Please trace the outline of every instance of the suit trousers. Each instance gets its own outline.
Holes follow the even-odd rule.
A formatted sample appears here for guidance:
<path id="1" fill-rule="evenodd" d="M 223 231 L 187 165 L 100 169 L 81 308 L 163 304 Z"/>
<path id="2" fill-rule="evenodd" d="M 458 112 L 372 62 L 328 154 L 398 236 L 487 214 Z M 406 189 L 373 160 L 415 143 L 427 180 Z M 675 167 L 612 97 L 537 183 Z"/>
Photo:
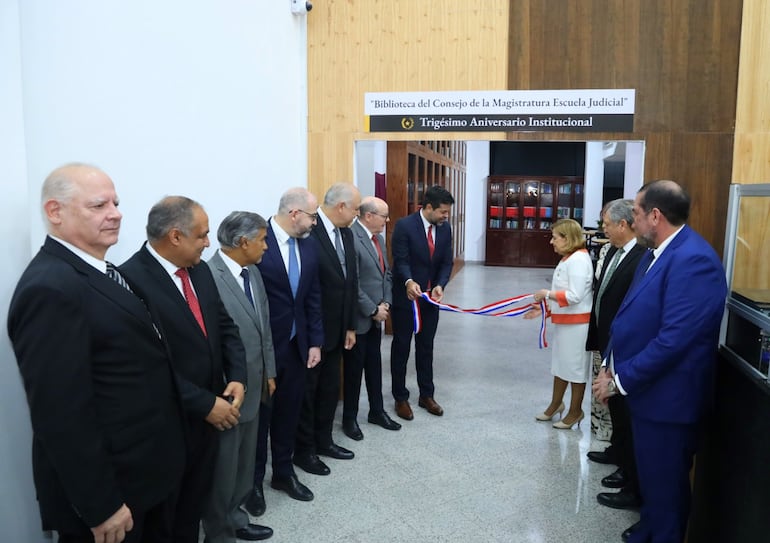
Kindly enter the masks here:
<path id="1" fill-rule="evenodd" d="M 629 540 L 632 543 L 683 543 L 686 532 L 691 500 L 691 492 L 689 475 L 697 443 L 697 424 L 680 424 L 649 421 L 632 414 L 632 425 L 642 501 L 640 524 L 639 529 L 635 530 Z"/>
<path id="2" fill-rule="evenodd" d="M 250 421 L 240 422 L 234 427 L 221 433 L 218 452 L 214 470 L 214 479 L 206 511 L 203 517 L 203 525 L 207 543 L 236 543 L 235 531 L 248 525 L 249 519 L 248 514 L 239 507 L 252 489 L 252 474 L 254 470 L 256 445 L 259 419 L 256 417 Z"/>
<path id="3" fill-rule="evenodd" d="M 412 336 L 414 336 L 415 348 L 416 373 L 420 397 L 434 397 L 433 368 L 433 346 L 439 318 L 439 309 L 420 298 L 419 302 L 422 324 L 421 332 L 413 335 L 413 312 L 411 304 L 404 306 L 394 307 L 392 313 L 393 337 L 391 352 L 392 391 L 395 401 L 404 401 L 409 399 L 409 392 L 406 386 L 406 374 Z"/>
<path id="4" fill-rule="evenodd" d="M 355 421 L 358 413 L 362 374 L 364 376 L 368 398 L 370 415 L 381 414 L 384 410 L 382 392 L 381 326 L 380 322 L 371 321 L 371 326 L 365 334 L 356 334 L 356 344 L 352 349 L 343 353 L 344 358 L 343 413 L 343 420 Z"/>
<path id="5" fill-rule="evenodd" d="M 272 456 L 272 468 L 274 477 L 286 478 L 294 474 L 292 460 L 294 449 L 296 431 L 305 388 L 307 353 L 300 353 L 295 338 L 283 353 L 276 352 L 276 388 L 270 407 L 264 403 L 260 406 L 260 411 L 254 474 L 254 487 L 261 487 L 266 472 L 268 431 L 270 436 L 270 444 Z"/>
<path id="6" fill-rule="evenodd" d="M 123 543 L 173 543 L 171 532 L 173 498 L 169 499 L 146 511 L 141 511 L 132 510 L 133 529 L 127 533 Z M 94 538 L 90 529 L 84 526 L 84 533 L 74 534 L 59 533 L 58 543 L 94 543 Z"/>
<path id="7" fill-rule="evenodd" d="M 630 413 L 628 409 L 626 398 L 619 393 L 610 397 L 608 403 L 613 429 L 611 440 L 612 449 L 618 460 L 618 465 L 623 471 L 628 482 L 624 488 L 625 491 L 639 495 L 639 488 L 638 475 L 634 452 L 634 444 Z"/>
<path id="8" fill-rule="evenodd" d="M 173 529 L 173 543 L 198 543 L 200 525 L 210 493 L 219 441 L 219 433 L 213 426 L 202 420 L 188 418 L 187 451 L 187 460 L 181 486 L 178 493 L 174 510 Z"/>
<path id="9" fill-rule="evenodd" d="M 337 347 L 331 350 L 323 350 L 320 363 L 316 367 L 307 370 L 306 379 L 306 387 L 296 435 L 295 452 L 303 454 L 314 454 L 317 448 L 329 448 L 332 443 L 332 432 L 336 409 L 339 399 L 340 377 L 340 367 L 344 343 L 340 341 Z"/>

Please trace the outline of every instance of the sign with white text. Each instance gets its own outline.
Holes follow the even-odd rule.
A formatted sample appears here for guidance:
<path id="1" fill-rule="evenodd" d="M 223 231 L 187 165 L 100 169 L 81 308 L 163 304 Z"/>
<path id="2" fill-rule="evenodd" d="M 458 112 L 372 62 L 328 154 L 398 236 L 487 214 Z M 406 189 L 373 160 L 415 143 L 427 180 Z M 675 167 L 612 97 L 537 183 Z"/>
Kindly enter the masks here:
<path id="1" fill-rule="evenodd" d="M 533 131 L 614 132 L 633 132 L 635 89 L 592 89 L 580 90 L 563 90 L 473 91 L 365 93 L 365 112 L 368 132 Z"/>

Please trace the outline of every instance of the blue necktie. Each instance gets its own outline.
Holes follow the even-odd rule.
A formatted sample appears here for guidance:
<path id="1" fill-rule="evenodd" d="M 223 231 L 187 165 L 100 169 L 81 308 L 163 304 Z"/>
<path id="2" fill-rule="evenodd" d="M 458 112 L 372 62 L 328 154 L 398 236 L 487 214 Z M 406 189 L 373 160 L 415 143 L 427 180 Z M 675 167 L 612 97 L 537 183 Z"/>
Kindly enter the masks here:
<path id="1" fill-rule="evenodd" d="M 288 241 L 289 249 L 289 256 L 288 273 L 289 281 L 293 296 L 296 298 L 299 282 L 300 275 L 298 262 L 295 248 L 296 242 L 295 238 L 290 237 Z"/>
<path id="2" fill-rule="evenodd" d="M 254 307 L 254 302 L 251 289 L 250 282 L 250 274 L 248 268 L 243 268 L 240 274 L 243 279 L 243 285 L 245 294 L 251 305 Z"/>
<path id="3" fill-rule="evenodd" d="M 299 266 L 295 249 L 296 242 L 295 238 L 290 237 L 288 241 L 289 249 L 289 254 L 288 275 L 293 297 L 296 298 L 300 276 L 299 270 Z M 296 321 L 293 319 L 290 336 L 290 340 L 294 338 L 296 334 Z"/>
<path id="4" fill-rule="evenodd" d="M 647 251 L 641 258 L 631 284 L 628 289 L 627 294 L 633 291 L 633 290 L 643 278 L 654 259 L 654 254 L 652 250 L 648 249 Z"/>

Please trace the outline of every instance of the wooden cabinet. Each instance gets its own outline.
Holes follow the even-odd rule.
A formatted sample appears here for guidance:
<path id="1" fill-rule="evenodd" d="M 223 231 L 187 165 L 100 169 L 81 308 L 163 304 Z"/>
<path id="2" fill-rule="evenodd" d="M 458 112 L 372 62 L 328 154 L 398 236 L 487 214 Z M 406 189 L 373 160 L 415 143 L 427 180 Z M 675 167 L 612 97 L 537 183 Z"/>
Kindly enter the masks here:
<path id="1" fill-rule="evenodd" d="M 573 218 L 582 224 L 583 210 L 583 179 L 578 177 L 498 176 L 489 176 L 487 186 L 486 265 L 533 267 L 554 267 L 560 258 L 553 250 L 549 243 L 551 235 L 550 228 L 555 221 L 561 218 Z"/>
<path id="2" fill-rule="evenodd" d="M 386 235 L 389 249 L 392 228 L 396 221 L 420 209 L 426 189 L 434 185 L 439 185 L 447 189 L 454 197 L 455 203 L 450 213 L 450 223 L 452 228 L 454 258 L 461 259 L 464 252 L 465 242 L 466 143 L 462 141 L 388 141 L 387 146 L 387 177 L 386 200 L 389 206 L 390 220 Z"/>

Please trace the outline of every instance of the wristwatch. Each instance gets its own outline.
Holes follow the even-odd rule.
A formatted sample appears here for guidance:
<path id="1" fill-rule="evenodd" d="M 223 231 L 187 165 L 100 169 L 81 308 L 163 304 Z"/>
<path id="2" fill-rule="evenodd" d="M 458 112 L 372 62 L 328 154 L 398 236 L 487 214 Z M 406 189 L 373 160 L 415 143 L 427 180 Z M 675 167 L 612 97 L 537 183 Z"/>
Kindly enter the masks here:
<path id="1" fill-rule="evenodd" d="M 617 394 L 617 387 L 615 382 L 613 377 L 613 379 L 609 380 L 607 386 L 608 391 L 610 395 L 614 395 Z"/>

